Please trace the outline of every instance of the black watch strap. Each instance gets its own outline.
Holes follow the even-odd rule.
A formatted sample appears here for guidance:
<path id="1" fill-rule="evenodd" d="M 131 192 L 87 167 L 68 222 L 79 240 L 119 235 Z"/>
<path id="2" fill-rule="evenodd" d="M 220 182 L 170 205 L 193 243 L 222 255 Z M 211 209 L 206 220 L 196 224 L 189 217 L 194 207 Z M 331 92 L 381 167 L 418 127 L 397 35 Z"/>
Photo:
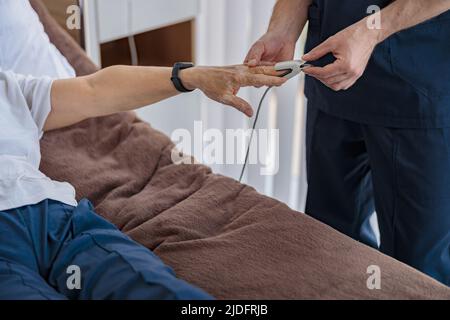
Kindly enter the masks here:
<path id="1" fill-rule="evenodd" d="M 175 87 L 179 92 L 184 92 L 182 93 L 191 92 L 195 90 L 190 90 L 185 87 L 179 77 L 179 72 L 182 70 L 190 68 L 194 66 L 194 64 L 190 63 L 183 63 L 179 62 L 175 64 L 173 68 L 171 80 Z"/>

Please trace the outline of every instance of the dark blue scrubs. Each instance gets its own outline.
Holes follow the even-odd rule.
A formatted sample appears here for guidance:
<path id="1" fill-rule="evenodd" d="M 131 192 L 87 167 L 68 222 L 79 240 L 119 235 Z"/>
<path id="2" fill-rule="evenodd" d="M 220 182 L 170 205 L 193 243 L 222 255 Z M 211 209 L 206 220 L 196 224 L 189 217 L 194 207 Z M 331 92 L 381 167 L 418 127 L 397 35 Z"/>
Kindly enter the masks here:
<path id="1" fill-rule="evenodd" d="M 381 235 L 381 251 L 422 271 L 450 286 L 450 11 L 424 23 L 396 34 L 377 46 L 364 74 L 353 87 L 346 91 L 335 92 L 309 76 L 306 82 L 306 93 L 308 100 L 307 153 L 309 186 L 306 213 L 332 226 L 351 237 L 374 247 L 378 245 L 368 219 L 376 209 Z M 309 17 L 310 24 L 306 52 L 336 33 L 367 16 L 368 7 L 375 4 L 383 8 L 393 1 L 386 0 L 315 0 L 310 8 Z M 330 63 L 334 58 L 329 55 L 315 62 L 319 67 Z"/>

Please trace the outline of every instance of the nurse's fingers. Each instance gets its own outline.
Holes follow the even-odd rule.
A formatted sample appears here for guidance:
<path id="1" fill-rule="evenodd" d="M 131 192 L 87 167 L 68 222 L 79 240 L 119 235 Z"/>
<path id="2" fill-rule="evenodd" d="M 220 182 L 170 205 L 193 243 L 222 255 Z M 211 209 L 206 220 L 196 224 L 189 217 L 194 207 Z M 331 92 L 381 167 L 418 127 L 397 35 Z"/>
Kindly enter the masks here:
<path id="1" fill-rule="evenodd" d="M 324 42 L 313 49 L 302 57 L 302 60 L 309 62 L 309 61 L 313 61 L 317 60 L 321 58 L 329 53 L 331 53 L 335 46 L 334 41 L 332 41 L 330 37 L 329 39 L 328 39 Z"/>
<path id="2" fill-rule="evenodd" d="M 332 85 L 340 83 L 351 78 L 351 75 L 350 75 L 346 73 L 340 75 L 332 77 L 326 79 L 322 78 L 318 79 L 329 85 Z"/>
<path id="3" fill-rule="evenodd" d="M 342 82 L 341 85 L 342 89 L 340 89 L 345 91 L 349 89 L 355 84 L 357 80 L 353 79 L 350 79 L 350 80 Z"/>
<path id="4" fill-rule="evenodd" d="M 306 74 L 313 77 L 323 79 L 327 79 L 341 75 L 345 73 L 345 71 L 340 64 L 336 60 L 335 62 L 327 65 L 323 67 L 314 67 L 314 66 L 306 68 L 302 71 Z"/>
<path id="5" fill-rule="evenodd" d="M 335 83 L 333 84 L 329 84 L 323 81 L 321 81 L 322 83 L 334 91 L 345 91 L 347 90 L 355 84 L 356 80 L 355 80 L 352 78 L 348 79 L 346 79 L 340 82 Z"/>
<path id="6" fill-rule="evenodd" d="M 260 62 L 265 51 L 265 47 L 263 43 L 261 41 L 257 41 L 252 47 L 249 52 L 246 58 L 245 59 L 245 63 L 252 67 L 253 67 L 257 66 Z"/>

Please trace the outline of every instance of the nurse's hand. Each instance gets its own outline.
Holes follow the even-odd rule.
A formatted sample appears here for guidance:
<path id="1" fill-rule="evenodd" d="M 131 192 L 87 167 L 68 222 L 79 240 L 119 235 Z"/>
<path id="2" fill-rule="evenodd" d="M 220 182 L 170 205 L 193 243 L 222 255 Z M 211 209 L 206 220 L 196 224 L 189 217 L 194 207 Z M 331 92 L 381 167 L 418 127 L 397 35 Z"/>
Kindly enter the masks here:
<path id="1" fill-rule="evenodd" d="M 277 62 L 293 60 L 295 49 L 296 41 L 295 37 L 288 38 L 286 31 L 282 34 L 269 31 L 256 42 L 252 47 L 246 57 L 244 63 L 252 67 L 266 64 L 273 64 Z"/>
<path id="2" fill-rule="evenodd" d="M 311 67 L 304 70 L 306 74 L 319 80 L 334 91 L 346 90 L 353 86 L 358 79 L 363 75 L 373 52 L 380 39 L 380 31 L 369 29 L 364 20 L 349 27 L 329 38 L 324 42 L 303 56 L 303 60 L 310 62 L 317 60 L 330 53 L 337 59 L 333 63 L 322 67 Z"/>

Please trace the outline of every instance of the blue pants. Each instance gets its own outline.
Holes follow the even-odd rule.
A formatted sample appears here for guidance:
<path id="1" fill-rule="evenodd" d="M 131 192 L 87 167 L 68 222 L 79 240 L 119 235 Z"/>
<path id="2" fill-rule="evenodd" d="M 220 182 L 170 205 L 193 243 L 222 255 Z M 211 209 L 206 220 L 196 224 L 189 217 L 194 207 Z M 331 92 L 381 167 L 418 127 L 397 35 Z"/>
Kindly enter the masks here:
<path id="1" fill-rule="evenodd" d="M 309 107 L 307 126 L 307 150 L 308 192 L 306 210 L 308 214 L 355 239 L 374 247 L 378 246 L 375 235 L 368 221 L 376 210 L 381 236 L 380 251 L 414 267 L 450 286 L 450 128 L 442 129 L 397 129 L 364 125 L 333 117 L 313 107 Z"/>
<path id="2" fill-rule="evenodd" d="M 76 208 L 54 201 L 46 200 L 36 205 L 0 212 L 0 299 L 30 299 L 34 300 L 47 299 L 180 299 L 211 299 L 209 295 L 175 277 L 173 271 L 148 249 L 134 242 L 111 224 L 95 214 L 91 205 L 86 199 Z M 77 285 L 77 275 L 80 280 Z"/>

